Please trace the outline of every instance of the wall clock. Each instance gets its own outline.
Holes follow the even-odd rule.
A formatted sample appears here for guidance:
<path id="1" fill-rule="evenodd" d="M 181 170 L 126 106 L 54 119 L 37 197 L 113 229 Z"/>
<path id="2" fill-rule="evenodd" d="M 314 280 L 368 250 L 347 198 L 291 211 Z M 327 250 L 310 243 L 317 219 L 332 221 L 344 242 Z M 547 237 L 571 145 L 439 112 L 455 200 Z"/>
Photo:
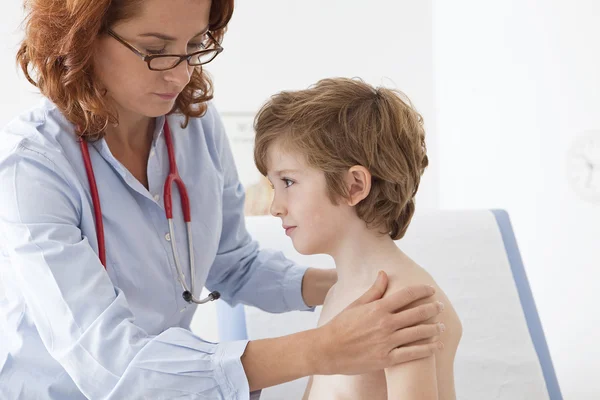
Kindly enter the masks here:
<path id="1" fill-rule="evenodd" d="M 584 132 L 576 137 L 567 153 L 567 177 L 571 187 L 579 197 L 591 203 L 600 204 L 600 130 Z"/>

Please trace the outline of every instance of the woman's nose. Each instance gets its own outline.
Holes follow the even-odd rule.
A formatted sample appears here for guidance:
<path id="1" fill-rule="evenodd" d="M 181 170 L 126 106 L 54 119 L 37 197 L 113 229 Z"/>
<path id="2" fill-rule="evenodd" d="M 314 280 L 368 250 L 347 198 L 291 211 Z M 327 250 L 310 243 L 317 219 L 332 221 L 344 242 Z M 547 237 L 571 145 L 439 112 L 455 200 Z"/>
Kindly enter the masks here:
<path id="1" fill-rule="evenodd" d="M 187 60 L 183 60 L 179 65 L 172 69 L 165 71 L 165 79 L 170 82 L 175 83 L 178 87 L 182 89 L 189 83 L 194 67 L 189 66 Z"/>

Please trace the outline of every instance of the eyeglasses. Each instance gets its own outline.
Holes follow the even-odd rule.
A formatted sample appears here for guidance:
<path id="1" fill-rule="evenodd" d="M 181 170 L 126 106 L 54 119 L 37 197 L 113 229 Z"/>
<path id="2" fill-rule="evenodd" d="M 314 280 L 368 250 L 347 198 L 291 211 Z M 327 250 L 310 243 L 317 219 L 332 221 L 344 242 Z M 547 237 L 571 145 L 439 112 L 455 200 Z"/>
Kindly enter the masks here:
<path id="1" fill-rule="evenodd" d="M 126 47 L 147 63 L 149 69 L 155 71 L 165 71 L 176 67 L 185 60 L 191 66 L 200 66 L 211 62 L 217 55 L 223 51 L 223 48 L 213 36 L 210 32 L 205 33 L 209 42 L 201 44 L 202 50 L 190 54 L 182 55 L 167 54 L 153 55 L 145 54 L 126 41 L 118 35 L 109 29 L 107 33 Z"/>

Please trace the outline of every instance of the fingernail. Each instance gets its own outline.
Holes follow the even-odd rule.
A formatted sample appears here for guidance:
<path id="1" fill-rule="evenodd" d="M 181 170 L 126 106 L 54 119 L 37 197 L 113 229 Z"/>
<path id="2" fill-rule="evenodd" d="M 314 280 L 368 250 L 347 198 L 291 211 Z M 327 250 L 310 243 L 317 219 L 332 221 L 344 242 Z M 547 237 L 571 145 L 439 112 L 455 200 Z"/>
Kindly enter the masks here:
<path id="1" fill-rule="evenodd" d="M 439 301 L 437 302 L 439 311 L 441 312 L 443 311 L 445 307 L 443 303 Z"/>
<path id="2" fill-rule="evenodd" d="M 430 285 L 427 286 L 429 287 L 432 294 L 435 293 L 436 290 L 434 286 Z"/>
<path id="3" fill-rule="evenodd" d="M 444 345 L 443 342 L 438 342 L 437 344 L 437 348 L 440 350 L 443 350 L 444 349 Z"/>
<path id="4" fill-rule="evenodd" d="M 445 330 L 446 329 L 444 324 L 443 323 L 439 323 L 438 326 L 438 328 L 440 332 L 444 332 Z"/>

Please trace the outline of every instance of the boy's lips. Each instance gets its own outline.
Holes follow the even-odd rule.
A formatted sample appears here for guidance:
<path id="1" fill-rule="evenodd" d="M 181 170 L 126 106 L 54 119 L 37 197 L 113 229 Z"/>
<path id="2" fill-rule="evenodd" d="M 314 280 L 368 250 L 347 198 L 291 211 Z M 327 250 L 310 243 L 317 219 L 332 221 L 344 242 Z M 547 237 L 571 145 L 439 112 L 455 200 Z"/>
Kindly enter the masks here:
<path id="1" fill-rule="evenodd" d="M 293 231 L 295 230 L 296 226 L 284 225 L 283 224 L 283 228 L 285 231 L 286 235 L 290 236 Z"/>

